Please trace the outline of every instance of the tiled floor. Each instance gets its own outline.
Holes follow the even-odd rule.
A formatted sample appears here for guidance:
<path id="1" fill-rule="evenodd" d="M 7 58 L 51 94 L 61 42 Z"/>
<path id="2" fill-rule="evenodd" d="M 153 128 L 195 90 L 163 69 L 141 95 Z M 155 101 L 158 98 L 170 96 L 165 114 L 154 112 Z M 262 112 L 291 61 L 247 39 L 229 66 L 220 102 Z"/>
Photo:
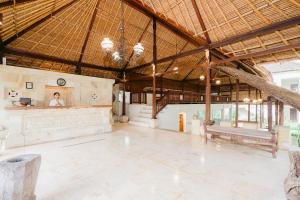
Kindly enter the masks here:
<path id="1" fill-rule="evenodd" d="M 80 138 L 10 150 L 4 155 L 0 156 L 0 160 L 22 153 L 38 153 L 42 155 L 42 161 L 36 193 L 39 200 L 147 200 L 173 200 L 177 199 L 196 200 L 284 200 L 283 181 L 288 172 L 289 165 L 287 152 L 281 150 L 277 159 L 273 159 L 270 153 L 238 145 L 234 145 L 226 142 L 209 142 L 205 146 L 199 136 L 185 135 L 162 130 L 142 128 L 125 125 L 117 125 L 114 129 L 114 133 Z"/>

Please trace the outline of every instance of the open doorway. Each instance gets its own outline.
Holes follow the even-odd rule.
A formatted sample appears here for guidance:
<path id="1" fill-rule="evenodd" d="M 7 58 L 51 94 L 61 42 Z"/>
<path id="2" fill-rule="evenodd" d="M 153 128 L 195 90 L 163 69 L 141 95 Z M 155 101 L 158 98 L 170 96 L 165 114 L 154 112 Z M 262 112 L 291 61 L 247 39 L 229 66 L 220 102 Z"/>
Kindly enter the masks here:
<path id="1" fill-rule="evenodd" d="M 182 112 L 180 113 L 179 114 L 179 131 L 180 133 L 184 133 L 186 130 L 186 113 Z"/>

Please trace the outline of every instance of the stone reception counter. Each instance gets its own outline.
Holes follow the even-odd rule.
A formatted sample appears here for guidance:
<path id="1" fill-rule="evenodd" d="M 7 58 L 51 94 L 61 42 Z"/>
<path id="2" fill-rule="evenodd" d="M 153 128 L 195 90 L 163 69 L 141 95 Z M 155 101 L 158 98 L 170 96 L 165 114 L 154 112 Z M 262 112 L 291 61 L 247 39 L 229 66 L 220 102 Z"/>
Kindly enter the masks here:
<path id="1" fill-rule="evenodd" d="M 111 113 L 112 106 L 102 105 L 104 106 L 88 106 L 66 107 L 13 107 L 5 108 L 4 113 L 6 121 L 5 125 L 9 131 L 9 135 L 6 144 L 8 148 L 41 143 L 65 139 L 102 133 L 109 132 L 112 130 Z"/>

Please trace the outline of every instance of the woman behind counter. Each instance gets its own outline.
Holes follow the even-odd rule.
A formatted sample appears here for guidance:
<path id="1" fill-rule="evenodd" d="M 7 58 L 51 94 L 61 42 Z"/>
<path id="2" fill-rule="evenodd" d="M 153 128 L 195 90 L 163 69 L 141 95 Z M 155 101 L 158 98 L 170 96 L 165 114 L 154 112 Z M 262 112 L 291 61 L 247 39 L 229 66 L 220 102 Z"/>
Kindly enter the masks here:
<path id="1" fill-rule="evenodd" d="M 56 92 L 53 94 L 54 98 L 50 101 L 49 106 L 53 107 L 57 106 L 55 107 L 64 106 L 65 106 L 63 99 L 60 99 L 60 93 L 58 92 Z"/>

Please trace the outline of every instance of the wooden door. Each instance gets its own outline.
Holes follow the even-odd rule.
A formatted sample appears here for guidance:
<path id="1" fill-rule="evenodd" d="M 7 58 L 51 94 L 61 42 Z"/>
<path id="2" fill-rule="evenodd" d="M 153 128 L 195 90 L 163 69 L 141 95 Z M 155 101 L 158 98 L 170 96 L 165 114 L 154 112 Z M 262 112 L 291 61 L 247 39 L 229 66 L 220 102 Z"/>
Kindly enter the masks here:
<path id="1" fill-rule="evenodd" d="M 179 132 L 184 132 L 184 115 L 181 113 L 179 116 Z"/>
<path id="2" fill-rule="evenodd" d="M 49 106 L 49 103 L 52 98 L 53 100 L 53 95 L 55 92 L 59 92 L 60 94 L 60 99 L 64 100 L 65 106 L 72 106 L 73 104 L 73 98 L 72 91 L 73 93 L 73 88 L 69 87 L 50 86 L 46 86 L 45 91 L 45 106 Z"/>

